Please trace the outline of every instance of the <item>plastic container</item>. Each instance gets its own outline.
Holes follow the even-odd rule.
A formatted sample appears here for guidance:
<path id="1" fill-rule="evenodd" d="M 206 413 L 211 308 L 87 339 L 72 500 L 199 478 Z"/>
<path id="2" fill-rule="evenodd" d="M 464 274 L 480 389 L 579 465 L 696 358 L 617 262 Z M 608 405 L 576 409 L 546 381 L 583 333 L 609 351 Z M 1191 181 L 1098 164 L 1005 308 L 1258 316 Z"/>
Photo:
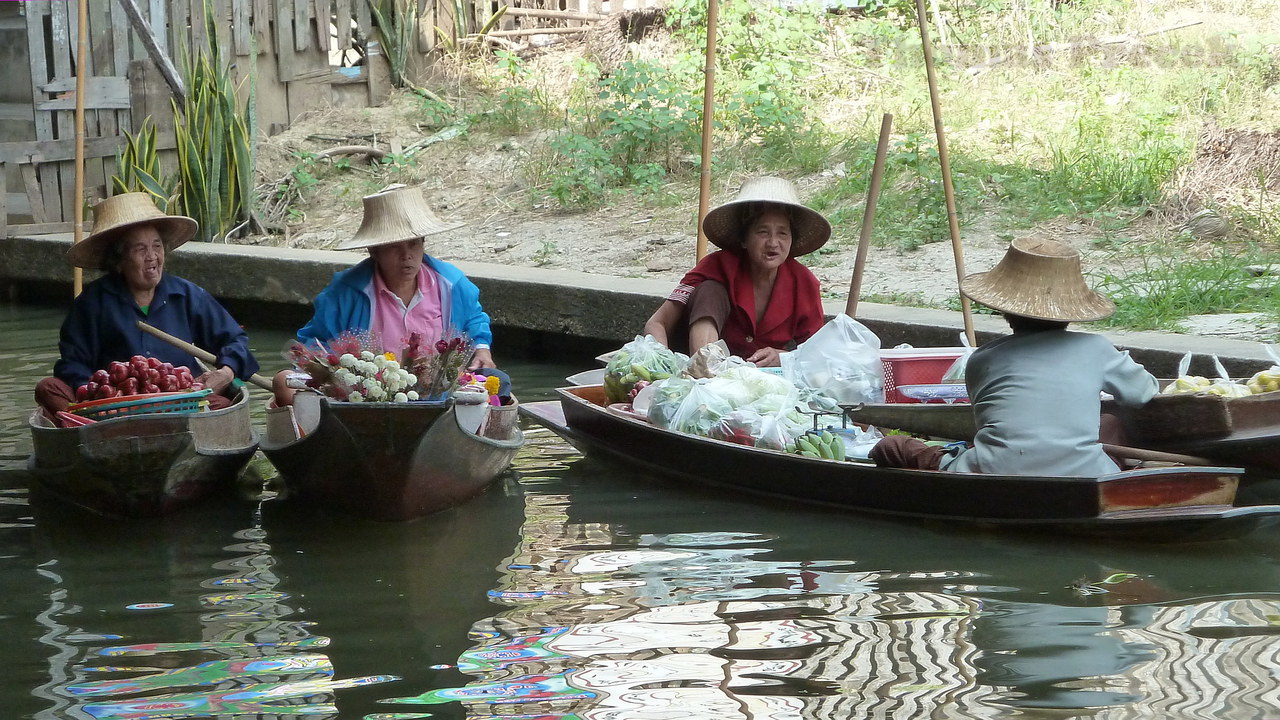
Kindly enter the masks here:
<path id="1" fill-rule="evenodd" d="M 144 394 L 94 400 L 74 404 L 68 407 L 69 412 L 96 421 L 152 413 L 179 413 L 186 414 L 198 412 L 208 404 L 206 398 L 212 391 L 204 389 L 197 391 Z"/>
<path id="2" fill-rule="evenodd" d="M 911 385 L 931 385 L 940 384 L 945 373 L 958 358 L 965 354 L 968 349 L 963 347 L 937 347 L 933 348 L 910 348 L 881 350 L 881 357 L 884 368 L 886 403 L 918 403 L 920 400 L 909 397 L 898 390 L 898 386 Z"/>

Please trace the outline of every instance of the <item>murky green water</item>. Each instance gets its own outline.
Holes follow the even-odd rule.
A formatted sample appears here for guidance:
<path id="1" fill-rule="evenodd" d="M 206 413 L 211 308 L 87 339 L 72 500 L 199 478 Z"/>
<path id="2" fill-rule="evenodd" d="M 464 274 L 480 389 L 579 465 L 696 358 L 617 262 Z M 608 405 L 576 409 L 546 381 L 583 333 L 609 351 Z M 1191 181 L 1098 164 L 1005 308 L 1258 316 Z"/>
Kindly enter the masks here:
<path id="1" fill-rule="evenodd" d="M 579 456 L 552 435 L 532 427 L 513 476 L 461 508 L 410 524 L 365 523 L 276 502 L 226 499 L 160 521 L 112 521 L 26 501 L 24 466 L 31 385 L 51 368 L 60 311 L 0 306 L 0 689 L 0 718 L 348 718 L 483 717 L 627 719 L 676 718 L 1269 718 L 1280 704 L 1280 527 L 1265 528 L 1242 540 L 1198 546 L 1150 547 L 988 534 L 745 499 L 670 484 Z M 506 362 L 526 400 L 540 399 L 575 363 Z M 249 328 L 268 369 L 288 333 Z"/>

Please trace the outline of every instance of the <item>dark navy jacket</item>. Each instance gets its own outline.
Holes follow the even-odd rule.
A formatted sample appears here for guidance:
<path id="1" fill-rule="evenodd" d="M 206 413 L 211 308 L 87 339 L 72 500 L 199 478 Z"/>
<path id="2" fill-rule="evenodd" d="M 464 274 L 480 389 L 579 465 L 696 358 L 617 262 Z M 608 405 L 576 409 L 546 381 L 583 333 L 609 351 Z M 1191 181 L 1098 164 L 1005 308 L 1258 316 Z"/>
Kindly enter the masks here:
<path id="1" fill-rule="evenodd" d="M 216 355 L 218 365 L 229 366 L 238 378 L 247 380 L 260 366 L 250 353 L 247 335 L 231 316 L 209 293 L 193 283 L 168 273 L 163 273 L 147 315 L 141 312 L 121 275 L 112 273 L 90 283 L 76 300 L 61 328 L 59 345 L 60 357 L 54 367 L 54 375 L 74 388 L 86 383 L 94 370 L 105 369 L 111 361 L 126 361 L 134 355 L 152 356 L 176 366 L 187 366 L 197 378 L 201 370 L 194 357 L 136 328 L 136 321 L 140 320 Z"/>

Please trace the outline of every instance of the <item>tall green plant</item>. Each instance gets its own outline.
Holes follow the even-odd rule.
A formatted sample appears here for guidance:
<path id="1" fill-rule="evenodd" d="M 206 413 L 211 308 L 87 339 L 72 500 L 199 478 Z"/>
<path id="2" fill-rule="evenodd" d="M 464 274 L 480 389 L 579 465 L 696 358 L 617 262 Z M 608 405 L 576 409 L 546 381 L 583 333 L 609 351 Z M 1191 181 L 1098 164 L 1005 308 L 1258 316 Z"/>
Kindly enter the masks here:
<path id="1" fill-rule="evenodd" d="M 378 29 L 390 68 L 392 85 L 399 88 L 410 87 L 407 75 L 407 69 L 410 55 L 416 36 L 418 21 L 418 8 L 416 0 L 368 0 L 373 17 Z"/>
<path id="2" fill-rule="evenodd" d="M 199 222 L 201 238 L 206 241 L 226 235 L 249 219 L 253 204 L 253 156 L 250 132 L 254 126 L 252 94 L 242 111 L 231 77 L 230 63 L 223 59 L 215 32 L 210 32 L 208 44 L 201 52 L 184 54 L 183 73 L 188 95 L 184 106 L 174 103 L 180 196 L 183 212 Z M 216 27 L 212 7 L 205 1 L 206 27 Z"/>
<path id="3" fill-rule="evenodd" d="M 126 144 L 116 156 L 117 174 L 112 177 L 113 194 L 132 192 L 146 192 L 152 195 L 156 206 L 164 212 L 174 195 L 174 178 L 163 176 L 160 164 L 157 143 L 157 128 L 149 116 L 143 122 L 136 135 L 125 132 Z"/>

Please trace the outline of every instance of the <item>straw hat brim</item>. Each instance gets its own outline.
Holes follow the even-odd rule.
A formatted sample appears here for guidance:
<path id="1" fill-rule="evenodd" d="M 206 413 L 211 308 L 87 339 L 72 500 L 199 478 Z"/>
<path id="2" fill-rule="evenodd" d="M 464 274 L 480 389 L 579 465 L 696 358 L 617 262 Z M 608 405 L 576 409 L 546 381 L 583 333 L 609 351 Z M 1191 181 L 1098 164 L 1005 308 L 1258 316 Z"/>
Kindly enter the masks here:
<path id="1" fill-rule="evenodd" d="M 831 236 L 831 224 L 819 213 L 801 204 L 781 200 L 753 198 L 726 202 L 708 212 L 702 221 L 703 232 L 711 243 L 722 249 L 736 249 L 741 247 L 746 231 L 744 213 L 754 204 L 761 203 L 789 209 L 792 215 L 792 242 L 789 257 L 799 257 L 813 252 L 824 246 Z"/>
<path id="2" fill-rule="evenodd" d="M 427 228 L 420 232 L 413 228 L 406 228 L 402 231 L 392 232 L 382 232 L 374 234 L 367 234 L 362 238 L 359 232 L 355 236 L 338 244 L 335 249 L 342 250 L 349 250 L 369 248 L 412 240 L 457 229 L 462 227 L 466 224 L 462 222 L 450 222 Z"/>
<path id="3" fill-rule="evenodd" d="M 107 229 L 91 234 L 78 243 L 73 244 L 67 253 L 68 261 L 75 267 L 111 271 L 115 269 L 103 267 L 103 262 L 108 249 L 112 243 L 123 237 L 132 229 L 140 226 L 151 225 L 159 232 L 166 253 L 170 252 L 193 238 L 198 230 L 198 225 L 194 219 L 182 216 L 162 215 L 116 225 Z"/>
<path id="4" fill-rule="evenodd" d="M 968 275 L 961 283 L 961 292 L 971 300 L 998 311 L 1035 319 L 1062 322 L 1087 322 L 1100 320 L 1114 314 L 1116 308 L 1113 301 L 1081 284 L 1077 287 L 1034 286 L 1022 284 L 1012 286 L 994 271 Z"/>

